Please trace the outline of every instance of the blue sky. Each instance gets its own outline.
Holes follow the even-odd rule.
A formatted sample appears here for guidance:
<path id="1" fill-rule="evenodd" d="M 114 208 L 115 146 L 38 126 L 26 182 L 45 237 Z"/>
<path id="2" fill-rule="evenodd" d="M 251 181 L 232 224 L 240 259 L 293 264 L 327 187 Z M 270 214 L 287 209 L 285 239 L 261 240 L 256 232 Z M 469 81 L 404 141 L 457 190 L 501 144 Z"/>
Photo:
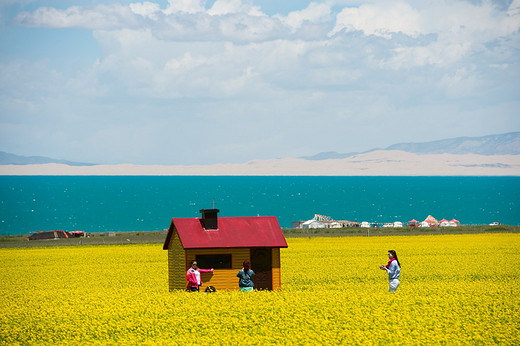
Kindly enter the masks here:
<path id="1" fill-rule="evenodd" d="M 92 163 L 178 164 L 238 163 L 256 159 L 295 157 L 326 151 L 349 152 L 366 150 L 402 142 L 420 142 L 462 136 L 478 136 L 520 131 L 520 0 L 500 1 L 390 1 L 386 0 L 364 1 L 336 0 L 327 1 L 165 0 L 158 1 L 34 0 L 1 0 L 0 8 L 0 150 L 20 155 L 35 155 Z"/>

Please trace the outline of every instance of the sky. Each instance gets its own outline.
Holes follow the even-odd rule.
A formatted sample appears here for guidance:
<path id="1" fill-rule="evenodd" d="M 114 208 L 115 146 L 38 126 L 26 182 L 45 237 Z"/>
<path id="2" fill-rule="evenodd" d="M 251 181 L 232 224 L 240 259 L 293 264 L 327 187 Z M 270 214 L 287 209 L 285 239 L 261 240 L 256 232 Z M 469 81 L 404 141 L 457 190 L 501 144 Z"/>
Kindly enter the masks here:
<path id="1" fill-rule="evenodd" d="M 70 0 L 0 0 L 0 151 L 27 156 L 43 156 L 74 161 L 104 164 L 122 163 L 180 165 L 247 162 L 251 160 L 307 156 L 326 151 L 357 152 L 404 142 L 422 142 L 462 136 L 480 136 L 520 131 L 520 1 L 380 0 L 369 1 L 341 0 L 320 1 L 294 0 L 154 0 L 150 1 Z"/>

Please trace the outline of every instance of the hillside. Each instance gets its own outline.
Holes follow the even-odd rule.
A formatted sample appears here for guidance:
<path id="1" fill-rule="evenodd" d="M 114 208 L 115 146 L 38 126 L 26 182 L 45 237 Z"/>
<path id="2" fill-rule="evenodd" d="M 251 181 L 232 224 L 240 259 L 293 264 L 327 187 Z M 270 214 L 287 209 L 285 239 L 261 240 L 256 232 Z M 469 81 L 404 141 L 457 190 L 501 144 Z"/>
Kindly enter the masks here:
<path id="1" fill-rule="evenodd" d="M 468 154 L 491 155 L 520 155 L 520 132 L 515 132 L 498 135 L 492 135 L 481 137 L 461 137 L 436 141 L 423 143 L 402 143 L 389 146 L 384 150 L 399 150 L 419 154 L 442 154 L 446 153 L 455 154 Z"/>
<path id="2" fill-rule="evenodd" d="M 464 167 L 464 174 L 475 174 L 467 171 L 468 167 L 479 168 L 489 167 L 496 168 L 513 168 L 516 176 L 518 159 L 514 158 L 499 158 L 499 156 L 520 155 L 520 132 L 513 132 L 504 134 L 479 137 L 460 137 L 420 143 L 398 143 L 383 149 L 376 148 L 360 153 L 355 152 L 341 153 L 332 151 L 319 153 L 312 156 L 306 156 L 295 159 L 291 158 L 272 160 L 255 160 L 242 164 L 231 164 L 223 163 L 212 165 L 177 166 L 183 171 L 193 169 L 206 172 L 209 167 L 224 167 L 232 169 L 224 174 L 234 174 L 238 171 L 243 172 L 237 174 L 251 174 L 248 169 L 245 169 L 241 166 L 262 165 L 259 174 L 270 174 L 268 169 L 273 169 L 271 174 L 285 174 L 289 171 L 294 171 L 287 162 L 304 161 L 349 160 L 340 165 L 332 162 L 334 174 L 342 175 L 342 171 L 336 172 L 337 167 L 342 166 L 347 171 L 363 162 L 365 167 L 353 170 L 357 173 L 367 173 L 366 169 L 375 163 L 402 161 L 401 167 L 410 166 L 407 168 L 418 172 L 418 165 L 430 164 L 434 162 L 441 166 L 446 165 L 448 169 L 435 169 L 442 174 L 458 174 L 451 169 L 457 166 Z M 98 164 L 83 163 L 38 156 L 20 156 L 0 151 L 0 166 L 19 166 L 56 164 L 70 166 L 95 166 Z M 460 156 L 469 155 L 465 158 L 458 158 L 449 163 L 443 158 L 438 155 L 454 155 Z M 427 159 L 418 157 L 403 156 L 403 154 L 426 155 L 437 155 Z M 123 165 L 116 165 L 108 171 L 118 171 Z M 317 173 L 322 170 L 309 167 L 310 171 Z M 489 157 L 497 156 L 489 162 L 482 157 Z M 300 168 L 307 165 L 300 162 L 296 165 Z M 301 170 L 292 174 L 301 175 Z M 499 175 L 507 174 L 504 169 Z M 468 157 L 475 154 L 480 157 Z M 20 171 L 17 169 L 11 169 L 8 171 Z M 153 166 L 148 167 L 147 171 L 151 170 Z M 158 170 L 163 172 L 164 166 Z M 281 165 L 285 168 L 280 170 Z M 307 171 L 304 175 L 311 173 Z"/>
<path id="3" fill-rule="evenodd" d="M 94 164 L 74 162 L 65 160 L 59 160 L 46 157 L 38 156 L 22 156 L 4 152 L 0 150 L 0 165 L 20 165 L 43 164 L 55 163 L 58 164 L 63 164 L 71 166 L 90 166 Z"/>
<path id="4" fill-rule="evenodd" d="M 0 165 L 0 175 L 240 175 L 248 176 L 252 175 L 309 176 L 455 176 L 520 176 L 520 155 L 434 154 L 417 154 L 396 150 L 379 150 L 342 159 L 314 160 L 296 159 L 292 158 L 267 160 L 254 160 L 246 163 L 236 164 L 190 165 L 165 166 L 161 165 L 134 165 L 128 164 L 118 165 L 71 166 L 62 164 L 8 165 Z"/>
<path id="5" fill-rule="evenodd" d="M 428 142 L 416 143 L 398 143 L 382 149 L 375 148 L 362 153 L 369 153 L 380 150 L 397 150 L 417 154 L 453 154 L 462 155 L 467 154 L 490 155 L 520 155 L 520 132 L 513 132 L 504 134 L 483 136 L 484 137 L 460 137 Z M 324 152 L 311 156 L 305 156 L 300 158 L 310 160 L 344 159 L 361 154 L 355 152 L 341 153 L 332 151 L 328 152 Z"/>

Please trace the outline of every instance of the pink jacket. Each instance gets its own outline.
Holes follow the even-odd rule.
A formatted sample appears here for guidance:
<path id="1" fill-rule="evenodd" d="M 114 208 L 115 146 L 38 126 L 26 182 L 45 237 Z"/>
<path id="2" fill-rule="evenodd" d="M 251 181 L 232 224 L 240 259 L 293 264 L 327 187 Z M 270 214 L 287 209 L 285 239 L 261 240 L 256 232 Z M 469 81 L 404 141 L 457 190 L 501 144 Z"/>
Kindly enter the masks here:
<path id="1" fill-rule="evenodd" d="M 187 272 L 186 276 L 188 283 L 188 287 L 198 287 L 198 284 L 196 276 L 195 271 L 193 268 L 189 268 Z M 206 273 L 211 272 L 211 269 L 200 269 L 199 267 L 198 271 L 201 273 Z"/>

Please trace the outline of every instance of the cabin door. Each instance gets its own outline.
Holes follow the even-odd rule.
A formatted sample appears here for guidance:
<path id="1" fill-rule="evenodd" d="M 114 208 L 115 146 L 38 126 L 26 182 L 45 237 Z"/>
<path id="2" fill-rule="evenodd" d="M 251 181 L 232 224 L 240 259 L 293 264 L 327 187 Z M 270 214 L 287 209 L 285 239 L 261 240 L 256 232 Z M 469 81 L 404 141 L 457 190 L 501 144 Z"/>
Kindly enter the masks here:
<path id="1" fill-rule="evenodd" d="M 272 248 L 251 248 L 250 256 L 251 268 L 255 273 L 253 280 L 255 289 L 272 290 Z"/>

